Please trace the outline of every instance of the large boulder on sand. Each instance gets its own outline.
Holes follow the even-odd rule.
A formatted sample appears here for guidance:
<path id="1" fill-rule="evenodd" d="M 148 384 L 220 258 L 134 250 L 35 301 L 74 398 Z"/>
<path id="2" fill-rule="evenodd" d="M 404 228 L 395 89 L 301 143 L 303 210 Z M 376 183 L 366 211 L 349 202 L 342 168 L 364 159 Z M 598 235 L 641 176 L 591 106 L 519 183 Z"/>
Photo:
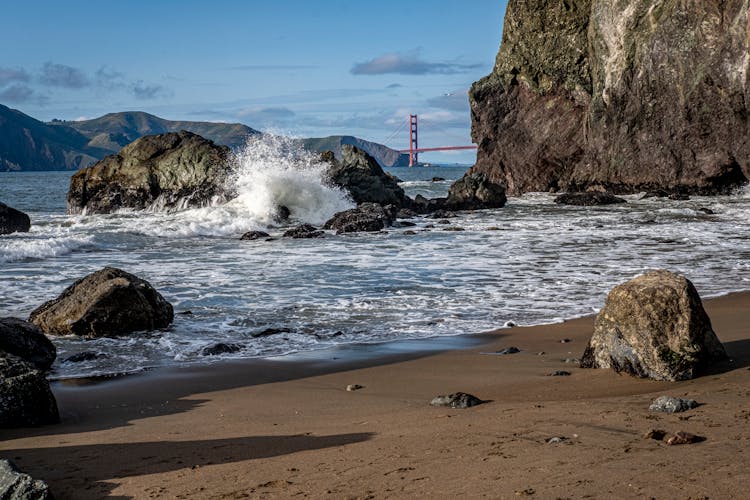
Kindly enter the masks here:
<path id="1" fill-rule="evenodd" d="M 40 370 L 49 370 L 56 357 L 56 348 L 37 326 L 21 319 L 9 317 L 0 319 L 0 350 L 22 358 L 36 366 Z"/>
<path id="2" fill-rule="evenodd" d="M 18 210 L 8 206 L 0 202 L 0 235 L 9 234 L 16 232 L 28 232 L 30 229 L 30 219 L 28 215 Z"/>
<path id="3" fill-rule="evenodd" d="M 348 191 L 354 202 L 358 204 L 368 202 L 384 205 L 392 204 L 401 207 L 407 207 L 411 205 L 411 200 L 407 197 L 395 178 L 384 172 L 376 160 L 366 152 L 352 145 L 341 145 L 341 161 L 335 158 L 332 152 L 323 153 L 322 160 L 330 164 L 327 173 L 331 183 Z"/>
<path id="4" fill-rule="evenodd" d="M 373 203 L 362 203 L 358 207 L 337 213 L 329 220 L 324 224 L 323 229 L 330 230 L 336 230 L 338 234 L 352 232 L 377 232 L 392 224 L 395 219 L 392 212 L 386 207 Z"/>
<path id="5" fill-rule="evenodd" d="M 108 213 L 124 208 L 140 210 L 148 208 L 160 210 L 174 210 L 202 206 L 226 201 L 232 197 L 227 184 L 230 168 L 228 161 L 230 150 L 198 135 L 186 131 L 141 137 L 126 146 L 117 154 L 106 157 L 90 167 L 80 170 L 71 179 L 67 201 L 68 213 Z"/>
<path id="6" fill-rule="evenodd" d="M 472 210 L 479 209 L 500 208 L 504 206 L 507 200 L 504 187 L 488 179 L 484 174 L 478 173 L 467 173 L 460 179 L 455 182 L 450 188 L 448 196 L 445 202 L 445 208 L 452 210 Z"/>
<path id="7" fill-rule="evenodd" d="M 146 281 L 117 268 L 107 267 L 78 280 L 62 292 L 59 297 L 44 304 L 30 313 L 29 320 L 47 334 L 60 335 L 76 335 L 88 337 L 115 336 L 137 331 L 150 330 L 167 327 L 173 320 L 173 307 Z"/>
<path id="8" fill-rule="evenodd" d="M 695 376 L 696 371 L 726 357 L 725 350 L 715 334 L 697 291 L 691 282 L 683 276 L 659 269 L 637 277 L 612 289 L 608 296 L 604 307 L 597 316 L 593 335 L 582 357 L 580 366 L 586 368 L 608 368 L 640 377 L 670 381 L 690 379 Z"/>
<path id="9" fill-rule="evenodd" d="M 18 427 L 57 423 L 59 418 L 56 402 L 44 373 L 36 368 L 33 364 L 5 351 L 0 351 L 0 427 Z"/>

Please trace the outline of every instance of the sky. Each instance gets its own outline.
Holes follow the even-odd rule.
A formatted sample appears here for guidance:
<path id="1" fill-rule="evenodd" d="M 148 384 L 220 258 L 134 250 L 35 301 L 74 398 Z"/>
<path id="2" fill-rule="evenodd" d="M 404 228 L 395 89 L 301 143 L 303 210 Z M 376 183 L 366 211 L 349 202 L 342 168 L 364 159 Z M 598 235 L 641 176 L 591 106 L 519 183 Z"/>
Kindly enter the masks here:
<path id="1" fill-rule="evenodd" d="M 0 32 L 0 103 L 45 121 L 86 119 L 117 111 L 144 111 L 172 120 L 239 122 L 263 131 L 306 137 L 353 135 L 398 149 L 408 148 L 408 115 L 418 114 L 420 147 L 471 145 L 467 91 L 472 83 L 491 72 L 500 42 L 507 0 L 381 0 L 373 2 L 335 0 L 213 1 L 172 0 L 24 1 L 2 0 L 3 28 Z M 423 153 L 421 161 L 473 164 L 476 155 L 472 150 L 446 153 Z"/>

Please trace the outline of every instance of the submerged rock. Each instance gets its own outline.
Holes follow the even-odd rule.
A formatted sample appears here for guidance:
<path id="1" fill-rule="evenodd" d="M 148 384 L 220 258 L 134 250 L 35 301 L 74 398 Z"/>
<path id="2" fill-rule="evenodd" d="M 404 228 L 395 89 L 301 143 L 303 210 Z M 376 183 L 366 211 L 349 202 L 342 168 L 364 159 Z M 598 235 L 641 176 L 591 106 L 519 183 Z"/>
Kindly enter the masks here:
<path id="1" fill-rule="evenodd" d="M 478 145 L 477 162 L 471 171 L 485 173 L 514 195 L 534 191 L 583 190 L 592 185 L 602 185 L 613 191 L 630 193 L 660 189 L 690 193 L 718 193 L 747 182 L 750 172 L 750 116 L 744 72 L 747 65 L 747 1 L 693 2 L 688 9 L 683 3 L 652 0 L 615 2 L 608 0 L 533 1 L 510 0 L 507 5 L 502 40 L 492 73 L 474 84 L 469 92 L 472 121 L 472 140 Z"/>
<path id="2" fill-rule="evenodd" d="M 50 492 L 48 485 L 44 482 L 40 480 L 35 480 L 30 476 L 20 471 L 12 461 L 5 459 L 0 459 L 0 498 L 11 500 L 53 500 L 53 496 Z"/>
<path id="3" fill-rule="evenodd" d="M 667 271 L 659 270 L 642 275 L 614 288 L 607 297 L 605 305 L 596 318 L 594 332 L 581 359 L 581 368 L 608 368 L 636 376 L 669 381 L 683 380 L 693 378 L 698 370 L 726 358 L 725 350 L 712 329 L 710 320 L 705 312 L 700 298 L 693 284 L 682 276 Z"/>
<path id="4" fill-rule="evenodd" d="M 92 351 L 84 351 L 67 357 L 62 360 L 63 363 L 78 363 L 88 361 L 92 361 L 97 359 L 110 357 L 104 353 L 100 353 Z"/>
<path id="5" fill-rule="evenodd" d="M 21 427 L 57 423 L 59 418 L 56 402 L 44 373 L 36 368 L 33 364 L 5 351 L 0 351 L 0 427 Z"/>
<path id="6" fill-rule="evenodd" d="M 698 407 L 699 405 L 695 400 L 678 398 L 666 396 L 660 396 L 651 403 L 648 410 L 659 412 L 674 413 L 683 412 Z"/>
<path id="7" fill-rule="evenodd" d="M 585 192 L 581 193 L 567 193 L 557 196 L 554 201 L 555 203 L 565 205 L 590 206 L 617 204 L 627 203 L 625 199 L 615 196 L 609 192 Z"/>
<path id="8" fill-rule="evenodd" d="M 395 178 L 384 172 L 376 160 L 365 151 L 350 145 L 341 145 L 341 161 L 337 160 L 331 152 L 324 153 L 322 159 L 330 164 L 327 174 L 333 184 L 346 190 L 356 204 L 369 202 L 384 205 L 394 205 L 398 207 L 407 207 L 411 206 L 411 200 L 407 197 Z"/>
<path id="9" fill-rule="evenodd" d="M 89 167 L 81 170 L 72 177 L 67 198 L 68 213 L 109 213 L 124 208 L 140 210 L 151 208 L 159 210 L 172 210 L 203 206 L 228 200 L 232 195 L 227 186 L 229 170 L 229 148 L 221 146 L 190 132 L 179 132 L 141 137 L 123 148 L 118 154 L 109 156 Z"/>
<path id="10" fill-rule="evenodd" d="M 323 237 L 325 233 L 324 232 L 309 224 L 302 224 L 297 226 L 290 229 L 283 233 L 283 237 L 295 238 L 299 239 L 302 238 L 316 238 Z"/>
<path id="11" fill-rule="evenodd" d="M 206 356 L 212 356 L 224 354 L 229 354 L 239 352 L 244 347 L 242 344 L 232 343 L 217 343 L 206 347 L 201 350 L 201 355 Z"/>
<path id="12" fill-rule="evenodd" d="M 37 326 L 21 319 L 9 317 L 10 318 L 0 318 L 0 350 L 17 356 L 33 364 L 39 370 L 46 371 L 50 369 L 56 357 L 56 348 Z"/>
<path id="13" fill-rule="evenodd" d="M 58 335 L 77 335 L 92 338 L 96 337 L 121 335 L 137 331 L 152 330 L 167 327 L 174 319 L 173 307 L 146 281 L 117 268 L 107 267 L 78 280 L 62 292 L 59 297 L 44 304 L 30 313 L 29 320 L 47 334 Z"/>
<path id="14" fill-rule="evenodd" d="M 430 402 L 430 406 L 443 406 L 453 408 L 463 409 L 484 403 L 484 401 L 470 394 L 460 392 L 459 392 L 448 395 L 440 395 L 434 398 Z"/>
<path id="15" fill-rule="evenodd" d="M 17 232 L 27 232 L 30 230 L 31 222 L 28 215 L 18 210 L 8 206 L 0 202 L 0 235 L 10 234 Z"/>
<path id="16" fill-rule="evenodd" d="M 362 203 L 357 207 L 352 209 L 337 213 L 323 225 L 323 229 L 332 230 L 336 230 L 337 234 L 353 232 L 377 232 L 392 224 L 395 219 L 394 214 L 386 208 L 378 204 L 372 203 Z"/>

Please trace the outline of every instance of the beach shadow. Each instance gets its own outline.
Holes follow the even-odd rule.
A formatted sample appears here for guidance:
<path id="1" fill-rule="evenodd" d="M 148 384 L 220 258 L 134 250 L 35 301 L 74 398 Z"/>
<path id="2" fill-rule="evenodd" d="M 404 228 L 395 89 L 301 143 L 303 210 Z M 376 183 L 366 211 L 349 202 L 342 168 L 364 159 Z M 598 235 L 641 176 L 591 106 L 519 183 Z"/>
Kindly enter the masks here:
<path id="1" fill-rule="evenodd" d="M 729 358 L 705 370 L 702 375 L 715 375 L 730 372 L 734 370 L 747 368 L 750 367 L 750 339 L 742 339 L 723 343 L 725 349 Z"/>
<path id="2" fill-rule="evenodd" d="M 115 444 L 102 444 L 2 450 L 2 457 L 12 459 L 23 472 L 48 483 L 56 498 L 103 498 L 117 485 L 105 481 L 114 479 L 169 472 L 185 469 L 186 473 L 199 467 L 274 457 L 304 451 L 343 446 L 368 440 L 374 437 L 374 433 L 351 433 L 325 436 L 305 435 L 253 436 L 219 439 L 184 441 L 161 441 Z"/>
<path id="3" fill-rule="evenodd" d="M 95 384 L 89 379 L 52 382 L 51 386 L 57 401 L 62 423 L 37 427 L 0 430 L 0 440 L 103 430 L 130 425 L 135 420 L 187 412 L 207 402 L 207 399 L 186 399 L 192 395 L 299 379 L 369 367 L 402 362 L 431 356 L 441 352 L 459 347 L 467 348 L 500 338 L 502 334 L 480 335 L 459 338 L 451 337 L 397 342 L 380 345 L 347 346 L 328 352 L 328 357 L 314 357 L 299 360 L 277 359 L 248 359 L 189 367 L 165 369 L 109 379 Z"/>

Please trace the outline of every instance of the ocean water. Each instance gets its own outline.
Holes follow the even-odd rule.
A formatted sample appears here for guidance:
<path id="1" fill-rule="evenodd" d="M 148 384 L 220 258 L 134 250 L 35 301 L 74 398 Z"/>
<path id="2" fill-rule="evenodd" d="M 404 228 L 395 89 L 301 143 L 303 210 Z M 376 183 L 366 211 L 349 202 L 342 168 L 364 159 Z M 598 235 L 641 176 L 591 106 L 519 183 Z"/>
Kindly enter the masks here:
<path id="1" fill-rule="evenodd" d="M 277 203 L 289 206 L 295 221 L 320 224 L 337 211 L 353 206 L 344 193 L 326 184 L 322 166 L 309 154 L 260 140 L 238 154 L 235 181 L 241 196 L 226 205 L 170 213 L 126 212 L 108 215 L 66 215 L 64 204 L 71 172 L 0 173 L 0 201 L 31 214 L 31 233 L 0 236 L 0 316 L 27 317 L 34 308 L 57 295 L 72 282 L 105 266 L 116 266 L 150 281 L 176 308 L 175 322 L 167 330 L 94 340 L 67 337 L 54 339 L 59 352 L 52 379 L 133 372 L 155 367 L 191 363 L 211 363 L 221 359 L 281 356 L 346 344 L 469 334 L 495 329 L 511 321 L 519 325 L 550 323 L 598 311 L 612 286 L 650 269 L 665 268 L 687 274 L 704 298 L 750 288 L 750 194 L 743 189 L 733 195 L 677 201 L 628 196 L 626 205 L 602 207 L 562 207 L 554 204 L 552 195 L 540 193 L 511 198 L 504 209 L 460 213 L 447 224 L 425 217 L 414 217 L 415 228 L 391 228 L 379 234 L 326 235 L 323 239 L 299 240 L 278 238 L 286 227 L 274 225 L 272 212 Z M 445 196 L 451 183 L 466 171 L 462 167 L 392 168 L 408 195 Z M 241 352 L 215 357 L 202 356 L 202 349 L 220 341 L 242 344 Z M 276 237 L 274 241 L 239 241 L 242 232 L 261 228 Z M 84 350 L 104 354 L 98 359 L 73 364 L 65 359 Z M 282 333 L 257 336 L 271 327 Z M 464 231 L 444 231 L 454 225 Z"/>

